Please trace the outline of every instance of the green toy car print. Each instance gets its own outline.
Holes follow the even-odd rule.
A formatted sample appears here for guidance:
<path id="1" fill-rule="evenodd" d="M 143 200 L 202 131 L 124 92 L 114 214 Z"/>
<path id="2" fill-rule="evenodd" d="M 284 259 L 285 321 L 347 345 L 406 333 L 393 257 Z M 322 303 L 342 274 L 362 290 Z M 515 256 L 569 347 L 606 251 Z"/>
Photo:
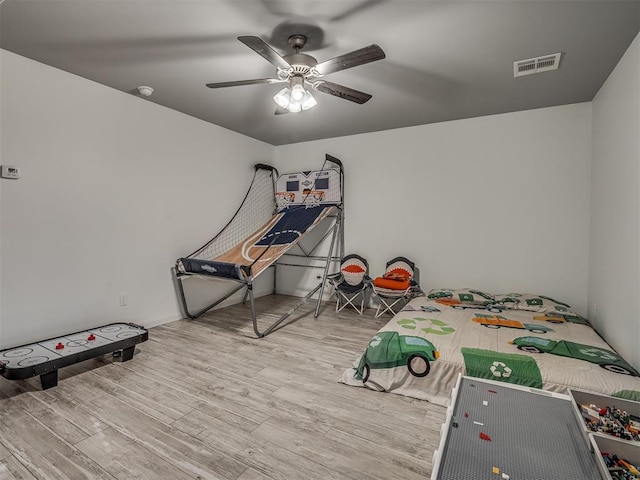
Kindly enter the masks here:
<path id="1" fill-rule="evenodd" d="M 519 337 L 509 343 L 516 345 L 519 350 L 531 353 L 549 353 L 555 355 L 567 357 L 585 361 L 596 364 L 605 369 L 612 372 L 627 375 L 636 376 L 640 375 L 635 369 L 616 353 L 610 350 L 572 342 L 563 340 L 557 341 L 539 337 Z"/>
<path id="2" fill-rule="evenodd" d="M 461 310 L 470 309 L 476 309 L 485 310 L 496 313 L 502 313 L 506 308 L 502 305 L 494 303 L 485 303 L 481 305 L 477 305 L 473 304 L 469 305 L 460 303 L 460 304 L 451 303 L 448 305 L 455 309 Z"/>
<path id="3" fill-rule="evenodd" d="M 479 296 L 483 298 L 490 303 L 494 303 L 494 297 L 491 295 L 481 291 L 475 290 L 469 290 L 470 293 Z"/>
<path id="4" fill-rule="evenodd" d="M 369 379 L 370 369 L 387 369 L 405 365 L 413 376 L 422 377 L 428 375 L 430 368 L 430 362 L 434 361 L 439 357 L 439 353 L 431 342 L 421 337 L 401 335 L 396 332 L 378 332 L 371 340 L 357 367 L 355 377 L 365 382 Z"/>
<path id="5" fill-rule="evenodd" d="M 433 306 L 427 305 L 423 305 L 420 307 L 421 311 L 426 312 L 432 313 L 442 311 L 438 308 Z"/>
<path id="6" fill-rule="evenodd" d="M 453 296 L 452 292 L 446 291 L 439 291 L 431 293 L 426 297 L 430 299 L 447 298 L 452 298 Z"/>
<path id="7" fill-rule="evenodd" d="M 555 304 L 557 310 L 560 311 L 564 312 L 570 310 L 570 306 L 567 304 L 559 301 L 547 296 L 541 295 L 540 294 L 540 298 L 551 302 Z M 561 307 L 561 306 L 566 308 L 563 309 L 559 307 Z"/>

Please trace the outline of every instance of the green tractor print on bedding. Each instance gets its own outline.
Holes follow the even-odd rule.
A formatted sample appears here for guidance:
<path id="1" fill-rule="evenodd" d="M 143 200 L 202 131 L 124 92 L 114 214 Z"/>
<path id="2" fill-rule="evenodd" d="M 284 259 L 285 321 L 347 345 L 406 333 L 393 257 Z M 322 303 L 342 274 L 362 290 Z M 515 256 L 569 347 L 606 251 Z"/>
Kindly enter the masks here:
<path id="1" fill-rule="evenodd" d="M 461 352 L 463 356 L 465 367 L 465 374 L 474 377 L 521 385 L 534 388 L 542 388 L 543 384 L 542 380 L 542 376 L 536 361 L 528 355 L 505 353 L 483 349 L 462 347 Z"/>
<path id="2" fill-rule="evenodd" d="M 366 350 L 362 356 L 355 373 L 355 378 L 365 383 L 369 380 L 371 369 L 388 369 L 397 367 L 406 366 L 409 372 L 416 377 L 426 377 L 430 371 L 430 363 L 439 358 L 439 353 L 432 343 L 421 337 L 401 335 L 397 332 L 378 332 L 370 341 Z"/>
<path id="3" fill-rule="evenodd" d="M 532 337 L 519 337 L 510 342 L 522 351 L 529 353 L 545 353 L 572 358 L 596 364 L 605 369 L 614 373 L 635 376 L 640 376 L 640 375 L 635 369 L 616 353 L 610 350 L 598 347 L 561 340 L 558 341 L 544 338 L 530 336 Z"/>

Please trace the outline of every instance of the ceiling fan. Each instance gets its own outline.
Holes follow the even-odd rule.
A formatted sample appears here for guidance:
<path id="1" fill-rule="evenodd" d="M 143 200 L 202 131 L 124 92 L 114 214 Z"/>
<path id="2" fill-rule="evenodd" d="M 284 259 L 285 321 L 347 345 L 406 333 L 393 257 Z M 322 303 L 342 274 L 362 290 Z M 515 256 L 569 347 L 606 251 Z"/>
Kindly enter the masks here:
<path id="1" fill-rule="evenodd" d="M 367 102 L 372 96 L 366 93 L 338 84 L 324 80 L 324 76 L 333 73 L 358 66 L 385 58 L 385 53 L 376 43 L 319 63 L 313 56 L 299 52 L 307 44 L 308 38 L 305 34 L 293 34 L 287 37 L 287 43 L 295 52 L 282 56 L 258 36 L 241 36 L 237 39 L 260 55 L 276 67 L 276 73 L 275 78 L 270 78 L 209 83 L 205 85 L 210 88 L 217 88 L 248 85 L 284 83 L 288 84 L 273 97 L 278 107 L 275 114 L 294 113 L 311 108 L 317 104 L 310 90 L 315 90 L 360 104 Z"/>

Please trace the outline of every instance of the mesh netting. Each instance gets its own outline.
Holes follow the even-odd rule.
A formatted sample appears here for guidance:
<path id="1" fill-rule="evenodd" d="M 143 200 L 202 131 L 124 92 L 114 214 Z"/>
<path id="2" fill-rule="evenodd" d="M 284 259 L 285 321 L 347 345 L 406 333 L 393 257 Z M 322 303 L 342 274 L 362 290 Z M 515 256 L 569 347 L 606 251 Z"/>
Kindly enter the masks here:
<path id="1" fill-rule="evenodd" d="M 202 247 L 187 257 L 201 260 L 212 260 L 232 249 L 248 236 L 254 232 L 273 216 L 275 209 L 275 177 L 277 171 L 256 166 L 254 177 L 248 192 L 240 207 L 229 223 L 215 237 Z"/>

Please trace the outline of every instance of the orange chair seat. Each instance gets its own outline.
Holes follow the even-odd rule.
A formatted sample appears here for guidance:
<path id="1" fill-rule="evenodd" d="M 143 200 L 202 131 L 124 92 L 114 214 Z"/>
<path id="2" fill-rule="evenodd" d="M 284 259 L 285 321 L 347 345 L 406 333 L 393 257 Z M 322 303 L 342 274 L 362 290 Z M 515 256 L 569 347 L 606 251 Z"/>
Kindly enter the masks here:
<path id="1" fill-rule="evenodd" d="M 408 279 L 400 280 L 392 279 L 394 278 L 376 277 L 373 283 L 376 287 L 389 289 L 394 290 L 405 290 L 410 287 L 410 283 Z"/>

